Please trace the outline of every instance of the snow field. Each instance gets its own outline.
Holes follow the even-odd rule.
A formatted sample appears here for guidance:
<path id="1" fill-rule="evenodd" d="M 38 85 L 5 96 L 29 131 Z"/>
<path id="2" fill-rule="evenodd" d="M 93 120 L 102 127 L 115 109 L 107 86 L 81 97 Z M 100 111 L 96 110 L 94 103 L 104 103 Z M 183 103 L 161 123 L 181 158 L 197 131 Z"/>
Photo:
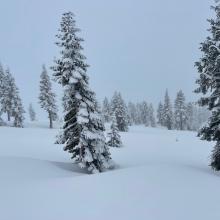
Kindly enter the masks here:
<path id="1" fill-rule="evenodd" d="M 208 167 L 210 151 L 213 144 L 201 141 L 196 137 L 196 133 L 190 132 L 170 131 L 158 128 L 147 128 L 140 126 L 131 127 L 129 133 L 121 133 L 124 147 L 119 149 L 111 148 L 112 157 L 117 164 L 117 169 L 99 174 L 89 175 L 71 163 L 70 155 L 62 150 L 62 145 L 53 145 L 58 129 L 48 130 L 44 125 L 31 127 L 29 123 L 28 128 L 20 129 L 4 127 L 0 127 L 0 137 L 1 141 L 0 150 L 0 219 L 9 220 L 15 219 L 22 220 L 58 220 L 62 219 L 67 220 L 73 219 L 86 220 L 100 219 L 109 220 L 132 220 L 136 219 L 163 220 L 197 220 L 220 219 L 220 213 L 219 207 L 220 201 L 219 192 L 220 178 L 219 174 L 214 172 Z"/>

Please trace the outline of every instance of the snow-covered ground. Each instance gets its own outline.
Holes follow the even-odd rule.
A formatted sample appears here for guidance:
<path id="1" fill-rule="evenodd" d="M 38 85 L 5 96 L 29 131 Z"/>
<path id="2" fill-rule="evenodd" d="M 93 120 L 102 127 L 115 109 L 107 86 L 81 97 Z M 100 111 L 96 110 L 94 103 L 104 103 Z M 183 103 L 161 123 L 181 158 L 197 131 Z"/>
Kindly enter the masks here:
<path id="1" fill-rule="evenodd" d="M 58 129 L 48 130 L 45 125 L 40 126 L 28 124 L 28 128 L 21 129 L 0 127 L 0 219 L 6 220 L 112 220 L 201 220 L 220 219 L 220 175 L 212 171 L 208 166 L 210 153 L 212 144 L 198 140 L 196 133 L 188 132 L 168 131 L 164 129 L 157 129 L 141 127 L 131 127 L 129 133 L 123 133 L 122 137 L 125 147 L 120 149 L 111 149 L 114 160 L 118 165 L 117 169 L 100 174 L 90 175 L 82 172 L 79 168 L 72 164 L 68 154 L 62 150 L 62 146 L 53 144 Z"/>

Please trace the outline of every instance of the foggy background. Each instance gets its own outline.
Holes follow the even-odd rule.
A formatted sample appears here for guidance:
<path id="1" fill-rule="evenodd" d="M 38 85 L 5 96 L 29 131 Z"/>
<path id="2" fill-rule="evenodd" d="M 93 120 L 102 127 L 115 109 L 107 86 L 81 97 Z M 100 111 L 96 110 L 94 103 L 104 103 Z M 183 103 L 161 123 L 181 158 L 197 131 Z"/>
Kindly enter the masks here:
<path id="1" fill-rule="evenodd" d="M 31 101 L 37 113 L 37 117 L 47 117 L 47 113 L 40 109 L 38 102 L 39 86 L 40 75 L 42 70 L 42 64 L 46 65 L 50 74 L 49 67 L 53 65 L 53 59 L 58 53 L 58 49 L 55 44 L 57 31 L 59 27 L 62 13 L 68 11 L 75 12 L 77 25 L 82 31 L 80 36 L 84 38 L 84 53 L 88 59 L 87 61 L 90 66 L 88 73 L 91 86 L 100 101 L 106 96 L 110 98 L 116 89 L 121 92 L 126 101 L 143 101 L 152 102 L 156 108 L 159 101 L 163 100 L 165 89 L 168 88 L 172 101 L 180 87 L 185 94 L 188 101 L 197 99 L 196 95 L 191 92 L 195 89 L 195 80 L 197 73 L 193 63 L 200 57 L 199 44 L 207 35 L 208 22 L 205 20 L 213 14 L 209 7 L 214 1 L 200 0 L 157 0 L 113 0 L 109 1 L 97 0 L 90 1 L 74 0 L 37 0 L 22 0 L 16 1 L 8 0 L 1 2 L 0 25 L 0 60 L 4 67 L 9 66 L 12 74 L 15 78 L 26 110 Z M 62 89 L 54 82 L 53 87 L 60 99 Z"/>

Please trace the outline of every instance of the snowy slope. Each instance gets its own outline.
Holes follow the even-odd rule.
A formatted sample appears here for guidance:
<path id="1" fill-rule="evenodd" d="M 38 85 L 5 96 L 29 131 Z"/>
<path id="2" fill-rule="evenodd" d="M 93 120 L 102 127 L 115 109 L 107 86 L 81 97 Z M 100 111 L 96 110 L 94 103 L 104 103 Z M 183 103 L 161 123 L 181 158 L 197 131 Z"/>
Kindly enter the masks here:
<path id="1" fill-rule="evenodd" d="M 142 127 L 132 127 L 129 133 L 123 133 L 122 136 L 125 147 L 120 149 L 112 149 L 112 156 L 119 167 L 115 170 L 100 174 L 88 175 L 72 164 L 68 153 L 62 151 L 62 146 L 53 144 L 57 129 L 50 130 L 41 125 L 22 129 L 0 127 L 0 214 L 0 219 L 9 220 L 70 220 L 74 219 L 83 220 L 147 220 L 198 220 L 220 219 L 220 211 L 219 207 L 220 201 L 220 175 L 214 172 L 207 166 L 210 152 L 210 143 L 200 141 L 193 132 L 168 131 L 163 129 L 154 129 Z"/>

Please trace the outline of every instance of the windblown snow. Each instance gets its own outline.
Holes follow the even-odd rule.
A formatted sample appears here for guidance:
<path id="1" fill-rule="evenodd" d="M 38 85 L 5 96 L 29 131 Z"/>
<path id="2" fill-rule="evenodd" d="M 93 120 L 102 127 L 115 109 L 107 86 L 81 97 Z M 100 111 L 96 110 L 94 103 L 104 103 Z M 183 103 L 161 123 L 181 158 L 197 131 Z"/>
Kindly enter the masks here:
<path id="1" fill-rule="evenodd" d="M 62 146 L 53 144 L 59 129 L 50 130 L 39 124 L 30 124 L 25 128 L 21 129 L 5 127 L 0 127 L 0 219 L 5 220 L 99 220 L 184 220 L 198 220 L 220 219 L 220 175 L 214 172 L 208 167 L 210 151 L 213 144 L 199 140 L 194 132 L 170 131 L 163 129 L 138 126 L 131 127 L 129 133 L 121 133 L 124 148 L 111 148 L 112 157 L 117 164 L 117 169 L 103 173 L 90 175 L 71 163 L 70 155 L 62 150 Z"/>

